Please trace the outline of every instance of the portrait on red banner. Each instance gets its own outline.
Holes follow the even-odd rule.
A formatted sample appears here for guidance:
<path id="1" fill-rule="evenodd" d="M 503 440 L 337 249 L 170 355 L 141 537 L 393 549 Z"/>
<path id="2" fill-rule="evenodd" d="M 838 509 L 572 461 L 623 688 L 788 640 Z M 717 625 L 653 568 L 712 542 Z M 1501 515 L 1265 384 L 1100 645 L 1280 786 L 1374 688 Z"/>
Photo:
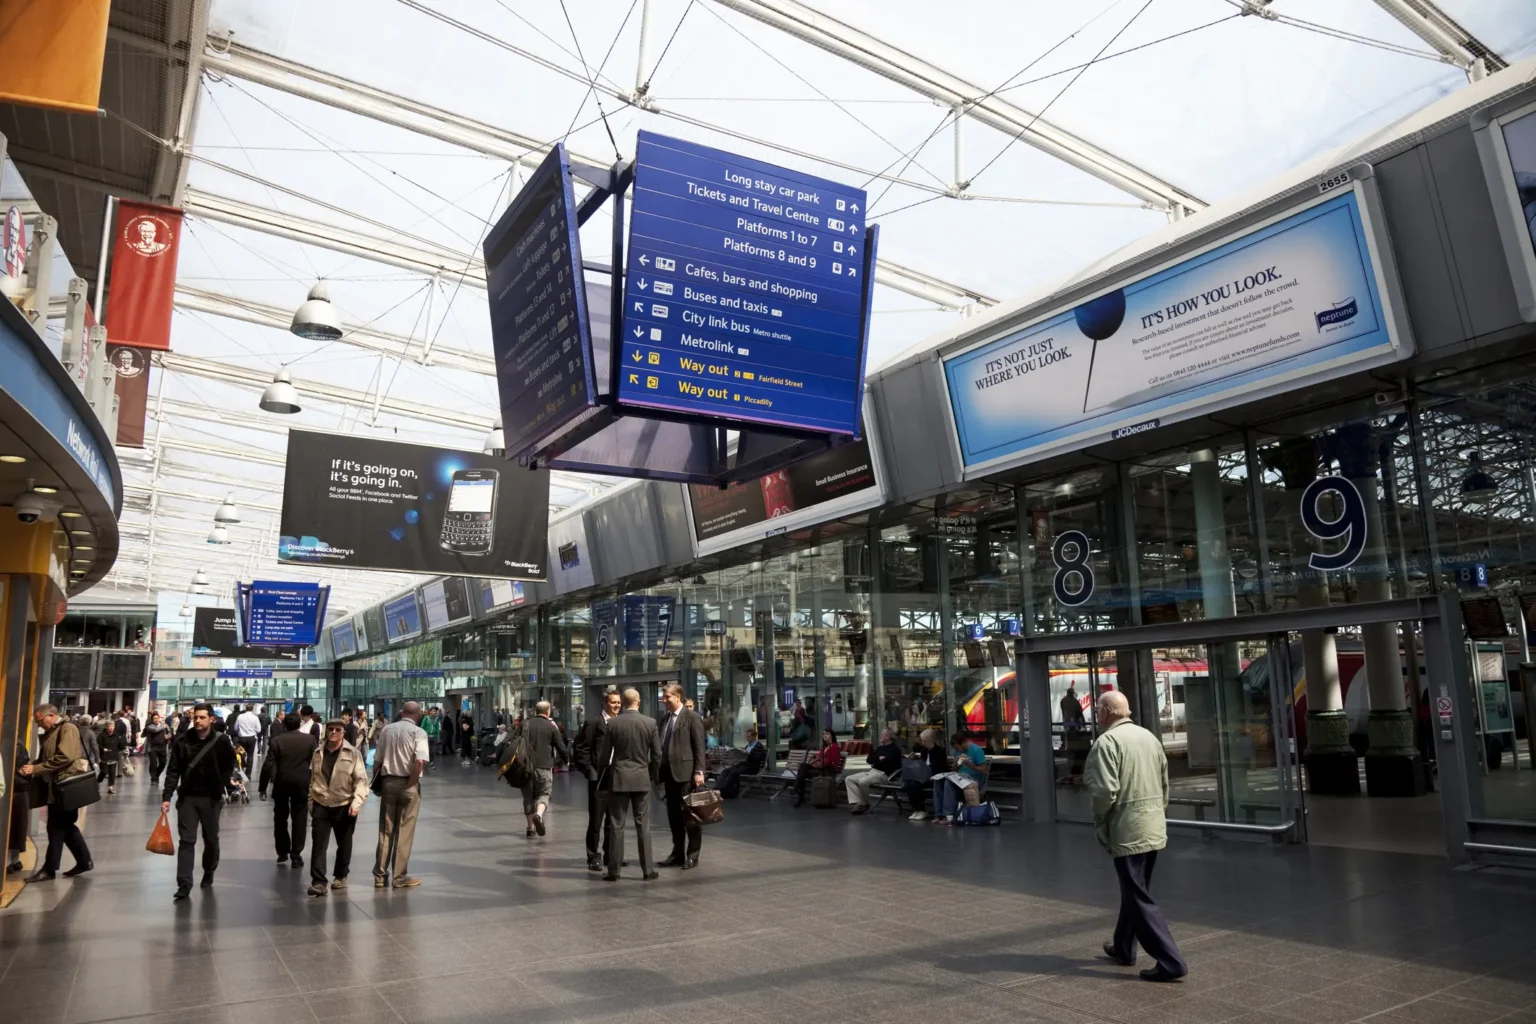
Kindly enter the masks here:
<path id="1" fill-rule="evenodd" d="M 119 410 L 116 443 L 119 447 L 143 447 L 147 406 L 149 369 L 151 355 L 149 351 L 126 346 L 108 345 L 107 361 L 115 369 L 115 393 L 119 400 Z"/>
<path id="2" fill-rule="evenodd" d="M 169 350 L 170 330 L 174 297 L 176 268 L 182 224 L 182 211 L 150 204 L 121 200 L 117 206 L 117 231 L 111 257 L 105 319 L 110 345 L 155 350 Z"/>

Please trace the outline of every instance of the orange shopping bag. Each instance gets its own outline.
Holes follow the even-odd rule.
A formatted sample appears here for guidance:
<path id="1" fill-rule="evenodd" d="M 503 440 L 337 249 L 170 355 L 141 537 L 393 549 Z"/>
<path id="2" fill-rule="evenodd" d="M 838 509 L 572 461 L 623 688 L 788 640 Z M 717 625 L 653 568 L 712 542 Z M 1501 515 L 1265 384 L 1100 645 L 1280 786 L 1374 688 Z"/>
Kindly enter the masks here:
<path id="1" fill-rule="evenodd" d="M 146 850 L 152 853 L 164 855 L 175 855 L 175 845 L 168 822 L 168 815 L 163 810 L 146 846 Z"/>

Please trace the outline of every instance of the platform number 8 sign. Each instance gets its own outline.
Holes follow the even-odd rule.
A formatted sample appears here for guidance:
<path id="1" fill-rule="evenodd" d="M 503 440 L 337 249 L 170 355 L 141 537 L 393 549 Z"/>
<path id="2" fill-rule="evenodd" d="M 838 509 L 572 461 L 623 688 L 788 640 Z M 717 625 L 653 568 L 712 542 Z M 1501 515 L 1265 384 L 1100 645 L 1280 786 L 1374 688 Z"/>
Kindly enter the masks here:
<path id="1" fill-rule="evenodd" d="M 1089 601 L 1093 594 L 1095 582 L 1093 572 L 1089 563 L 1090 549 L 1088 538 L 1081 531 L 1069 530 L 1058 535 L 1052 546 L 1052 558 L 1057 570 L 1053 580 L 1053 591 L 1058 602 L 1069 607 L 1077 607 Z"/>
<path id="2" fill-rule="evenodd" d="M 1308 560 L 1309 568 L 1321 571 L 1339 571 L 1353 564 L 1363 552 L 1367 543 L 1368 527 L 1364 501 L 1356 485 L 1344 476 L 1331 475 L 1318 478 L 1308 485 L 1302 494 L 1300 510 L 1303 525 L 1312 536 L 1323 541 L 1343 540 L 1343 548 L 1334 554 L 1312 553 Z M 1320 505 L 1323 495 L 1330 492 L 1339 495 L 1343 508 L 1338 517 L 1330 520 L 1324 518 Z"/>

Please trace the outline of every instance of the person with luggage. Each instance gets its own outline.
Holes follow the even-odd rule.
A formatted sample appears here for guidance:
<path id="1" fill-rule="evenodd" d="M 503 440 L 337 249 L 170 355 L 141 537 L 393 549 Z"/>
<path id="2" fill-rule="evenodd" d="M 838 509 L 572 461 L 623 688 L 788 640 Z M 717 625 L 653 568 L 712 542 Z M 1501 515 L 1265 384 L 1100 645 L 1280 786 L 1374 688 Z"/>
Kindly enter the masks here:
<path id="1" fill-rule="evenodd" d="M 697 867 L 701 848 L 702 828 L 685 807 L 684 797 L 703 786 L 707 752 L 707 740 L 701 716 L 685 706 L 682 685 L 676 682 L 665 685 L 664 702 L 669 714 L 661 728 L 661 776 L 672 841 L 672 853 L 658 865 L 686 869 Z"/>
<path id="2" fill-rule="evenodd" d="M 954 772 L 973 783 L 978 799 L 984 787 L 991 767 L 981 746 L 975 742 L 967 731 L 959 730 L 952 738 Z M 965 792 L 972 787 L 951 779 L 935 779 L 933 791 L 935 809 L 932 824 L 942 826 L 954 825 L 960 809 L 966 802 Z"/>
<path id="3" fill-rule="evenodd" d="M 270 784 L 273 791 L 273 828 L 275 852 L 279 866 L 289 862 L 293 868 L 302 868 L 306 834 L 305 820 L 311 785 L 311 762 L 318 743 L 318 736 L 301 731 L 298 716 L 291 713 L 285 717 L 283 733 L 272 740 L 261 770 L 258 788 L 263 799 Z"/>
<path id="4" fill-rule="evenodd" d="M 550 717 L 552 706 L 549 701 L 539 701 L 535 706 L 535 716 L 524 724 L 524 736 L 528 749 L 530 760 L 528 777 L 521 788 L 528 837 L 545 835 L 547 830 L 546 815 L 553 785 L 553 771 L 557 764 L 570 760 L 570 751 L 561 732 Z"/>
<path id="5" fill-rule="evenodd" d="M 311 885 L 307 891 L 310 897 L 324 897 L 328 891 L 346 888 L 348 878 L 356 819 L 369 793 L 368 778 L 364 755 L 353 745 L 345 742 L 346 720 L 338 718 L 327 722 L 325 743 L 314 751 L 311 763 L 309 796 L 312 809 Z M 329 842 L 333 833 L 336 840 L 336 853 L 333 880 L 328 883 L 326 871 Z"/>
<path id="6" fill-rule="evenodd" d="M 68 878 L 93 870 L 90 850 L 78 826 L 79 806 L 71 806 L 77 799 L 60 785 L 66 780 L 91 775 L 84 757 L 79 726 L 62 718 L 54 704 L 41 704 L 34 711 L 33 720 L 44 731 L 38 760 L 20 767 L 21 774 L 33 780 L 33 797 L 35 802 L 46 804 L 48 846 L 42 863 L 26 882 L 54 881 L 61 864 L 63 851 L 66 846 L 74 858 L 74 865 L 64 873 Z"/>
<path id="7" fill-rule="evenodd" d="M 903 765 L 903 789 L 913 808 L 908 820 L 921 821 L 929 818 L 929 812 L 925 809 L 926 797 L 932 778 L 949 770 L 949 762 L 937 728 L 926 728 L 919 735 L 919 750 Z"/>
<path id="8" fill-rule="evenodd" d="M 799 807 L 805 804 L 807 797 L 807 788 L 812 779 L 828 779 L 822 786 L 828 794 L 823 802 L 818 799 L 817 806 L 832 807 L 831 794 L 835 792 L 835 779 L 842 769 L 844 757 L 834 729 L 828 727 L 822 731 L 822 746 L 820 751 L 807 757 L 798 771 L 795 784 L 796 802 L 794 806 Z"/>
<path id="9" fill-rule="evenodd" d="M 200 703 L 192 708 L 190 729 L 172 744 L 162 796 L 162 813 L 169 813 L 175 796 L 178 829 L 176 902 L 190 896 L 196 844 L 200 831 L 203 845 L 201 888 L 211 888 L 220 858 L 219 828 L 225 788 L 235 769 L 234 746 L 225 732 L 213 729 L 214 711 L 210 704 Z"/>

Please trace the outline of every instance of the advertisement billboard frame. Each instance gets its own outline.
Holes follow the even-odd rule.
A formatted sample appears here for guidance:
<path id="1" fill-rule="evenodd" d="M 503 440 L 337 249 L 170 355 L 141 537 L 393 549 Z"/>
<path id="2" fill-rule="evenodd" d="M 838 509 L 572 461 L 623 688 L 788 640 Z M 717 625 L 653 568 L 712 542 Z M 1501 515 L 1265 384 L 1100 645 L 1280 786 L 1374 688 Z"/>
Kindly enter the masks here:
<path id="1" fill-rule="evenodd" d="M 443 632 L 472 621 L 475 616 L 475 602 L 470 592 L 470 584 L 474 582 L 477 593 L 480 589 L 479 577 L 439 576 L 420 585 L 417 589 L 418 601 L 421 612 L 423 629 L 428 634 Z M 461 581 L 460 585 L 464 588 L 464 615 L 456 617 L 449 617 L 441 624 L 433 624 L 428 613 L 429 603 L 427 592 L 429 588 L 438 587 L 444 591 L 444 609 L 447 613 L 446 591 L 449 581 L 455 579 Z"/>
<path id="2" fill-rule="evenodd" d="M 880 437 L 872 398 L 867 395 L 862 398 L 863 431 L 861 440 L 868 446 L 875 483 L 872 488 L 864 488 L 819 504 L 800 509 L 703 539 L 699 539 L 690 485 L 683 484 L 684 506 L 690 541 L 696 558 L 712 555 L 793 531 L 807 528 L 883 506 L 887 502 L 888 489 L 884 463 L 883 443 Z M 827 449 L 783 468 L 790 468 L 837 449 Z M 847 444 L 858 444 L 859 440 L 849 440 Z"/>
<path id="3" fill-rule="evenodd" d="M 1472 114 L 1473 134 L 1489 189 L 1496 222 L 1523 322 L 1536 323 L 1536 236 L 1525 217 L 1514 175 L 1515 170 L 1505 138 L 1505 126 L 1536 114 L 1536 102 L 1528 92 L 1518 98 Z"/>
<path id="4" fill-rule="evenodd" d="M 386 646 L 409 641 L 420 637 L 424 632 L 424 622 L 417 589 L 413 588 L 381 603 L 379 607 L 384 621 Z M 391 609 L 408 599 L 415 611 L 417 628 L 413 631 L 408 630 L 396 635 L 391 631 L 390 623 L 392 619 Z"/>
<path id="5" fill-rule="evenodd" d="M 321 571 L 335 570 L 388 572 L 412 575 L 457 576 L 467 578 L 494 577 L 543 583 L 548 577 L 547 489 L 542 501 L 527 502 L 531 521 L 542 525 L 536 543 L 529 543 L 527 552 L 511 552 L 539 559 L 538 574 L 487 571 L 492 565 L 458 566 L 446 568 L 439 565 L 395 566 L 289 557 L 284 557 L 285 542 L 304 533 L 290 534 L 286 530 L 304 509 L 289 504 L 289 474 L 295 471 L 292 456 L 296 439 L 303 435 L 357 444 L 415 449 L 433 453 L 437 460 L 457 458 L 463 461 L 465 474 L 455 473 L 455 484 L 460 475 L 471 476 L 480 471 L 493 469 L 498 476 L 489 523 L 517 517 L 506 514 L 519 510 L 510 507 L 498 516 L 503 501 L 516 501 L 505 496 L 523 493 L 526 489 L 502 485 L 498 479 L 514 472 L 504 461 L 481 452 L 411 441 L 294 427 L 290 429 L 284 471 L 284 492 L 276 557 L 279 564 L 308 567 Z M 490 548 L 484 554 L 489 558 L 497 558 L 496 539 L 505 530 L 505 523 L 488 527 Z M 440 531 L 454 495 L 454 484 L 442 484 L 447 491 L 443 501 L 443 514 L 438 517 Z M 548 469 L 520 467 L 514 471 L 520 480 L 527 480 L 527 473 L 540 472 L 546 488 L 549 480 Z M 430 501 L 436 492 L 427 489 L 421 496 Z M 450 551 L 440 539 L 435 547 Z M 418 475 L 417 480 L 426 485 L 431 483 Z M 411 509 L 424 521 L 419 509 Z M 461 551 L 455 556 L 461 559 L 466 555 Z M 314 520 L 317 514 L 311 511 L 310 518 Z M 416 522 L 406 520 L 413 528 Z M 432 544 L 425 542 L 430 552 Z"/>
<path id="6" fill-rule="evenodd" d="M 1010 321 L 948 349 L 936 351 L 932 369 L 943 406 L 948 447 L 963 482 L 972 480 L 1113 440 L 1124 431 L 1163 426 L 1291 391 L 1302 386 L 1399 362 L 1413 354 L 1414 346 L 1390 238 L 1386 233 L 1384 213 L 1372 166 L 1364 162 L 1319 180 L 1302 198 L 1266 212 L 1260 218 L 1237 229 L 1207 235 L 1198 244 L 1130 273 L 1103 279 L 1091 290 L 1048 306 L 1017 321 Z M 1349 354 L 1156 408 L 1151 419 L 1135 411 L 1136 405 L 1127 406 L 1127 415 L 1102 426 L 1089 427 L 1034 446 L 1027 446 L 983 460 L 967 463 L 947 371 L 948 365 L 962 356 L 1019 335 L 1105 296 L 1187 263 L 1348 193 L 1354 195 L 1365 244 L 1366 268 L 1375 287 L 1388 345 L 1363 356 Z"/>

